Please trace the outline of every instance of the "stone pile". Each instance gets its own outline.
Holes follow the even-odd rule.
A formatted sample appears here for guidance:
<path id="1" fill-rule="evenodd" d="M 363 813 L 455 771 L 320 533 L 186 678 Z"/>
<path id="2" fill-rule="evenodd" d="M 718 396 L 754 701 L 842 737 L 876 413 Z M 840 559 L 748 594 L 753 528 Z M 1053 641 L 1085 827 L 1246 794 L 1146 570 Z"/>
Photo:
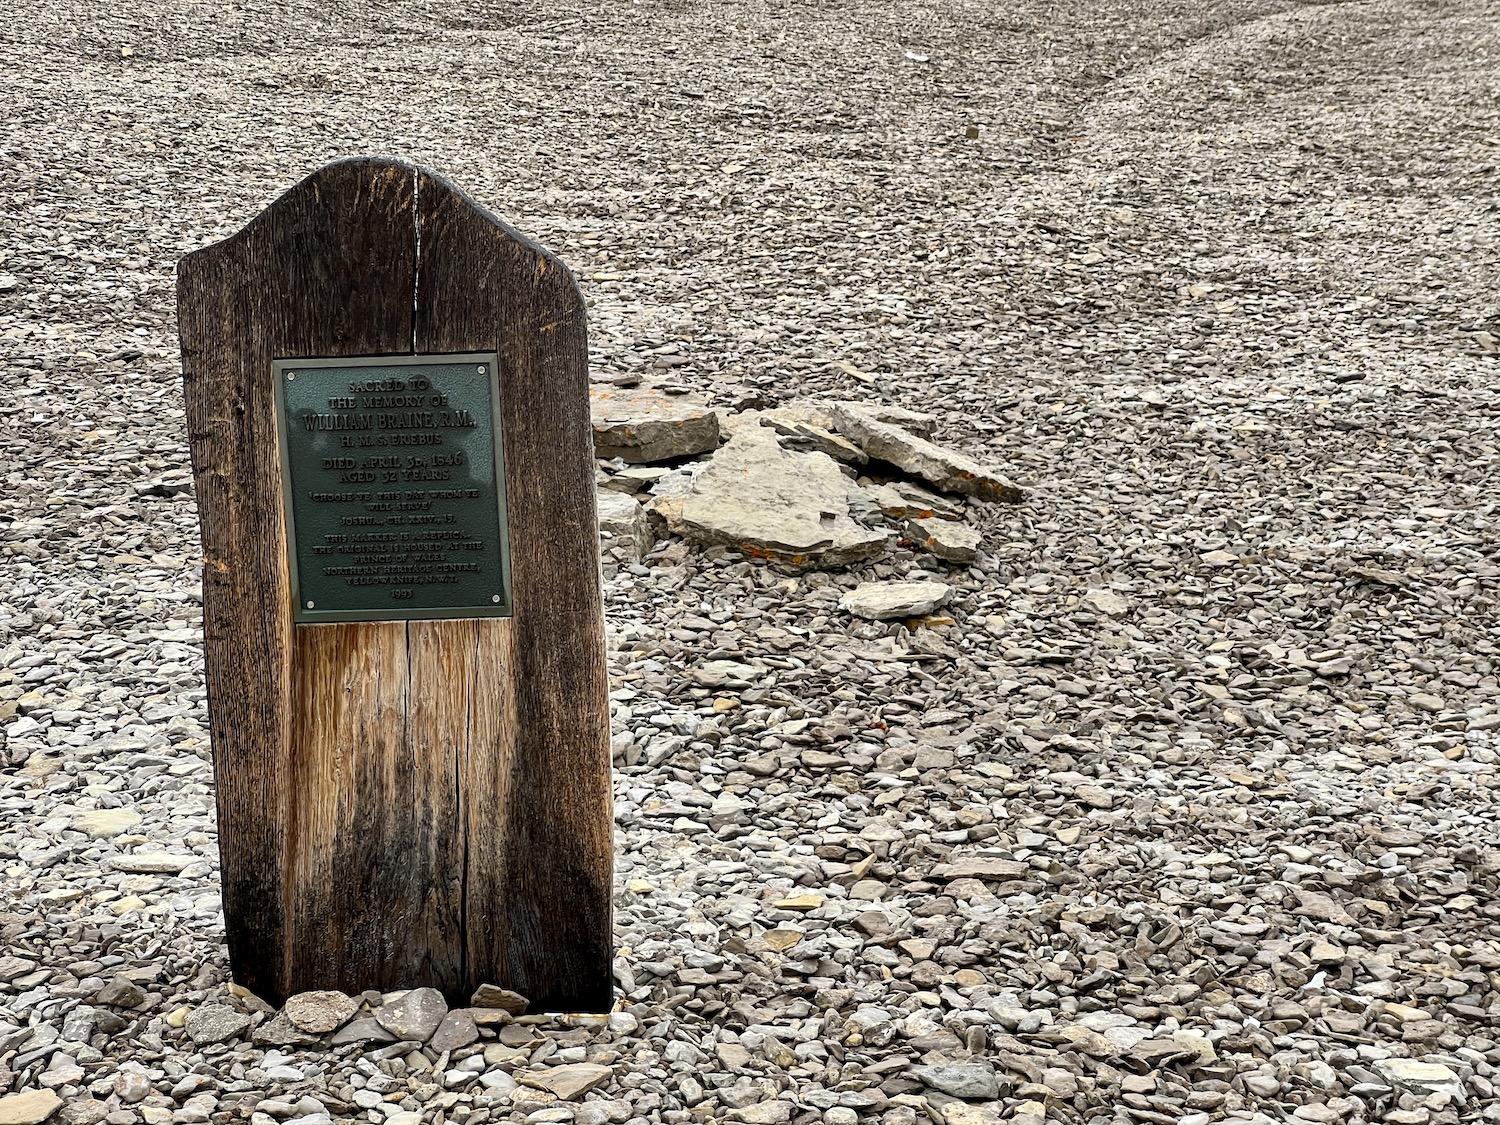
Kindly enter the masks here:
<path id="1" fill-rule="evenodd" d="M 965 501 L 1020 502 L 1023 494 L 1001 470 L 932 442 L 933 415 L 880 404 L 803 399 L 776 408 L 747 410 L 724 415 L 683 395 L 638 386 L 626 389 L 607 384 L 593 390 L 593 420 L 596 452 L 600 458 L 600 526 L 612 564 L 639 562 L 662 534 L 676 535 L 701 545 L 733 548 L 745 557 L 791 570 L 832 569 L 883 558 L 898 540 L 946 564 L 963 565 L 977 561 L 982 544 L 979 530 L 965 522 Z"/>

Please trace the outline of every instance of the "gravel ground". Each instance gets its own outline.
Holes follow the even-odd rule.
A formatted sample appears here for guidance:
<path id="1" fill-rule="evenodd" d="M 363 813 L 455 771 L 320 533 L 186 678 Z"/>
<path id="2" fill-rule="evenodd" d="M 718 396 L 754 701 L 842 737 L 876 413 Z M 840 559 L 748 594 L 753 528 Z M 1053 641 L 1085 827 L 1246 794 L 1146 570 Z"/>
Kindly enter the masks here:
<path id="1" fill-rule="evenodd" d="M 0 215 L 4 588 L 0 601 L 1 1088 L 58 1091 L 64 1122 L 485 1121 L 1002 1122 L 1500 1122 L 1500 687 L 1496 620 L 1500 227 L 1500 21 L 1486 0 L 1295 5 L 1261 0 L 858 3 L 371 3 L 19 0 L 0 27 Z M 400 153 L 440 169 L 573 263 L 589 302 L 597 374 L 663 373 L 722 407 L 828 392 L 936 412 L 942 442 L 1002 464 L 1030 493 L 1024 506 L 970 505 L 986 541 L 979 563 L 956 569 L 904 552 L 852 571 L 796 576 L 670 542 L 608 584 L 617 716 L 619 1010 L 611 1018 L 519 1021 L 441 1056 L 360 1045 L 272 1048 L 246 1040 L 234 1013 L 266 1014 L 227 990 L 199 646 L 198 562 L 173 325 L 172 268 L 179 255 L 234 230 L 283 188 L 336 154 Z M 886 577 L 950 582 L 949 616 L 919 628 L 852 620 L 838 602 L 858 581 Z M 609 1072 L 581 1101 L 510 1083 L 589 1063 Z"/>

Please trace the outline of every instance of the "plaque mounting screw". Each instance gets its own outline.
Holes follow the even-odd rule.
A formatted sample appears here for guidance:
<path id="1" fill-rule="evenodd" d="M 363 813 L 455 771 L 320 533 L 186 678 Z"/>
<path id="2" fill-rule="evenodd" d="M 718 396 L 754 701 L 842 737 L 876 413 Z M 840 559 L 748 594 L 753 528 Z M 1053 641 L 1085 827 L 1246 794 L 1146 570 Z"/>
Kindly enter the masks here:
<path id="1" fill-rule="evenodd" d="M 487 370 L 487 365 L 478 365 L 476 369 L 478 374 L 485 374 Z"/>
<path id="2" fill-rule="evenodd" d="M 501 595 L 496 594 L 492 596 L 492 602 L 497 604 L 501 602 Z"/>
<path id="3" fill-rule="evenodd" d="M 306 608 L 311 609 L 315 608 L 315 602 L 310 600 L 306 602 Z"/>
<path id="4" fill-rule="evenodd" d="M 288 381 L 293 381 L 296 377 L 296 373 L 290 371 L 286 373 L 286 377 Z"/>

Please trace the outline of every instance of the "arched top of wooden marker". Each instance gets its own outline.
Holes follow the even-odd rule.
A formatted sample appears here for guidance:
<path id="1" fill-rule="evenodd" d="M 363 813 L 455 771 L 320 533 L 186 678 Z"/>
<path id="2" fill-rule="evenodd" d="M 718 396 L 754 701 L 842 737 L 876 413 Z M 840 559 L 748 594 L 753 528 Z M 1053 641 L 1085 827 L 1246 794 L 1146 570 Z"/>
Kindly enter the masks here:
<path id="1" fill-rule="evenodd" d="M 215 258 L 240 254 L 271 231 L 279 237 L 332 217 L 344 207 L 363 212 L 366 220 L 385 220 L 371 226 L 371 235 L 396 235 L 409 214 L 415 249 L 419 248 L 423 228 L 442 215 L 455 222 L 458 212 L 468 211 L 473 228 L 488 227 L 492 236 L 535 258 L 538 282 L 544 278 L 554 286 L 571 291 L 581 309 L 584 304 L 572 271 L 558 257 L 505 221 L 444 175 L 425 166 L 398 157 L 358 156 L 337 159 L 309 174 L 274 199 L 237 231 L 184 256 L 178 263 L 179 275 L 204 267 Z"/>
<path id="2" fill-rule="evenodd" d="M 606 1010 L 610 1002 L 610 756 L 584 305 L 569 269 L 436 173 L 396 158 L 356 158 L 336 161 L 298 182 L 232 236 L 186 256 L 178 266 L 178 309 L 186 403 L 204 553 L 205 658 L 216 775 L 226 923 L 235 978 L 270 1000 L 311 988 L 380 989 L 434 985 L 461 1003 L 479 982 L 503 985 L 530 997 L 536 1010 Z M 272 361 L 290 358 L 425 355 L 490 352 L 499 360 L 513 605 L 511 618 L 297 624 L 292 620 Z"/>

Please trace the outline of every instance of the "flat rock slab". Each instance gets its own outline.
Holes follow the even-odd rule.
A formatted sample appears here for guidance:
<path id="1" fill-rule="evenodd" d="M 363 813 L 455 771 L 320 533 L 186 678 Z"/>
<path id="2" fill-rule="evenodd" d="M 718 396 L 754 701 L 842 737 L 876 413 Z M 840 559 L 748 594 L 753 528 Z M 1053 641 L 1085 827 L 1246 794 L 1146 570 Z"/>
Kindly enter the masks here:
<path id="1" fill-rule="evenodd" d="M 545 1070 L 527 1072 L 517 1076 L 520 1084 L 551 1092 L 562 1100 L 575 1101 L 610 1078 L 612 1074 L 611 1068 L 600 1064 L 581 1063 L 560 1066 Z"/>
<path id="2" fill-rule="evenodd" d="M 1000 470 L 943 447 L 898 426 L 881 420 L 864 408 L 847 404 L 837 404 L 832 409 L 833 418 L 840 432 L 863 449 L 871 459 L 887 462 L 945 492 L 976 496 L 988 500 L 1019 502 L 1024 495 Z"/>
<path id="3" fill-rule="evenodd" d="M 521 1015 L 526 1012 L 529 1004 L 527 998 L 514 991 L 490 984 L 482 984 L 476 989 L 471 999 L 471 1005 L 476 1008 L 498 1009 L 513 1015 Z"/>
<path id="4" fill-rule="evenodd" d="M 636 464 L 661 462 L 708 452 L 716 448 L 720 439 L 718 417 L 712 409 L 689 398 L 669 395 L 651 388 L 626 388 L 594 385 L 590 390 L 591 413 L 596 457 L 603 459 L 619 459 Z"/>
<path id="5" fill-rule="evenodd" d="M 952 587 L 944 583 L 927 581 L 909 582 L 877 582 L 863 583 L 841 599 L 841 608 L 855 616 L 873 620 L 889 620 L 929 614 L 946 603 L 952 595 Z"/>
<path id="6" fill-rule="evenodd" d="M 85 833 L 92 840 L 115 837 L 140 824 L 142 817 L 130 808 L 112 808 L 91 810 L 81 814 L 72 822 L 74 828 Z"/>
<path id="7" fill-rule="evenodd" d="M 135 874 L 179 874 L 189 866 L 199 860 L 198 856 L 141 852 L 110 858 L 110 866 L 117 871 Z"/>
<path id="8" fill-rule="evenodd" d="M 846 400 L 818 404 L 827 409 L 829 420 L 828 425 L 837 428 L 836 411 L 850 409 L 857 410 L 879 421 L 899 427 L 923 438 L 930 439 L 935 431 L 938 417 L 932 413 L 879 403 L 869 403 Z"/>
<path id="9" fill-rule="evenodd" d="M 907 535 L 913 544 L 935 556 L 949 562 L 966 563 L 976 560 L 982 540 L 980 531 L 966 524 L 950 520 L 933 518 L 911 520 L 906 524 Z"/>
<path id="10" fill-rule="evenodd" d="M 867 454 L 855 444 L 833 431 L 831 418 L 826 404 L 810 403 L 795 403 L 786 406 L 760 410 L 747 411 L 732 416 L 733 433 L 746 426 L 760 425 L 771 429 L 777 433 L 783 448 L 801 452 L 820 452 L 846 464 L 863 465 L 869 460 Z M 727 420 L 720 420 L 722 428 Z"/>
<path id="11" fill-rule="evenodd" d="M 45 1121 L 63 1105 L 62 1099 L 55 1093 L 45 1090 L 29 1091 L 0 1098 L 0 1125 L 38 1125 Z"/>
<path id="12" fill-rule="evenodd" d="M 195 1010 L 187 1016 L 184 1026 L 187 1033 L 195 1045 L 201 1047 L 229 1041 L 243 1036 L 250 1026 L 251 1017 L 225 1005 L 209 1004 Z"/>
<path id="13" fill-rule="evenodd" d="M 700 472 L 688 479 L 677 519 L 683 534 L 696 541 L 734 546 L 748 556 L 800 568 L 837 567 L 881 556 L 890 542 L 889 533 L 861 526 L 850 517 L 850 483 L 833 460 L 822 453 L 800 453 L 783 450 L 774 431 L 757 426 L 740 429 Z"/>
<path id="14" fill-rule="evenodd" d="M 439 1052 L 449 1052 L 473 1044 L 479 1037 L 479 1030 L 473 1017 L 465 1009 L 457 1009 L 447 1014 L 429 1040 L 429 1045 L 432 1050 Z"/>

